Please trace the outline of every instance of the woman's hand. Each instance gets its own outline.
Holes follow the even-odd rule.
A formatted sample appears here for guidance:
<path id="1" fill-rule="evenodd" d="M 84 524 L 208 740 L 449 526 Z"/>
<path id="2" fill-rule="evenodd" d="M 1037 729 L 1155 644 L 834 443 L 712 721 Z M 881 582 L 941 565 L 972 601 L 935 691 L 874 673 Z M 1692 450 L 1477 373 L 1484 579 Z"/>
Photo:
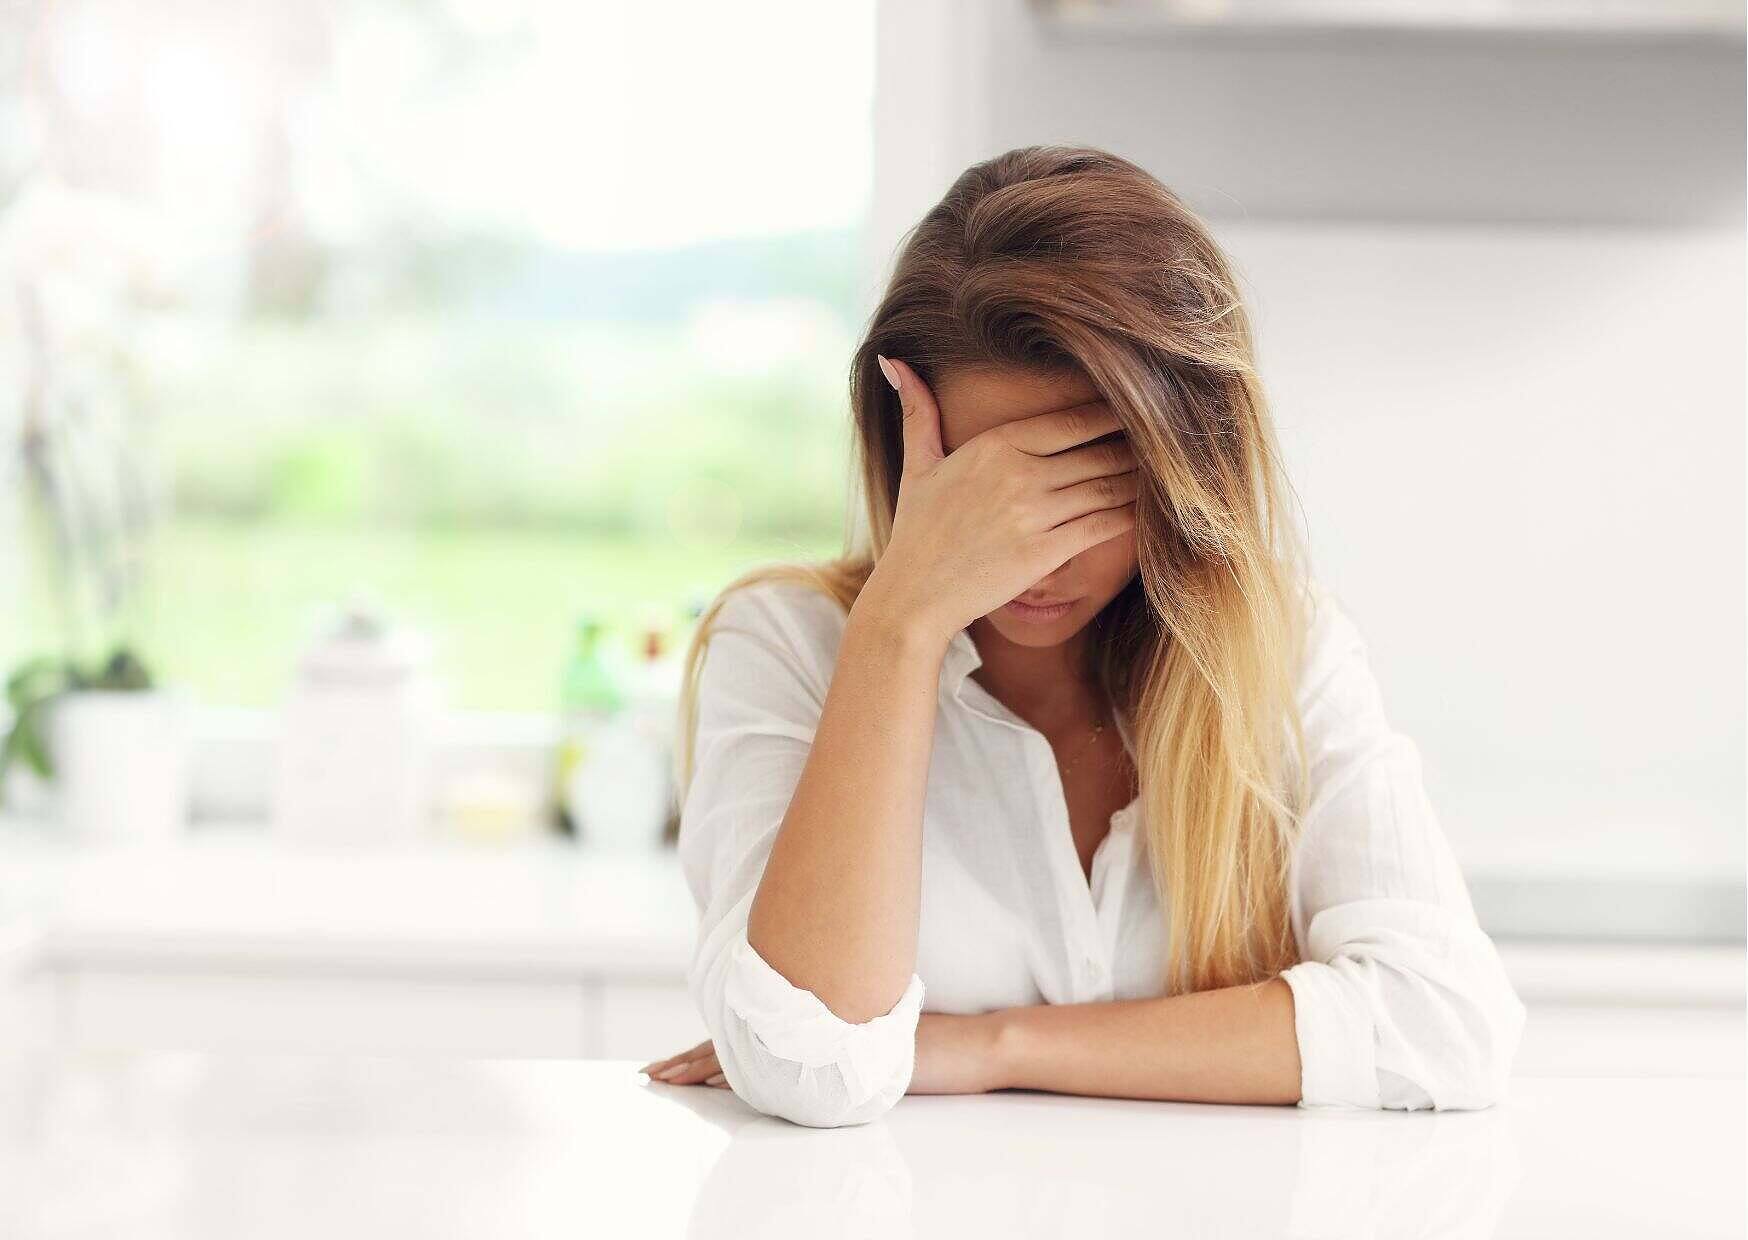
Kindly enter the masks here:
<path id="1" fill-rule="evenodd" d="M 957 1015 L 927 1012 L 920 1014 L 916 1036 L 915 1066 L 907 1094 L 949 1094 L 980 1093 L 1006 1087 L 997 1034 L 999 1014 Z M 712 1041 L 706 1040 L 673 1056 L 644 1065 L 640 1070 L 665 1084 L 727 1086 Z"/>
<path id="2" fill-rule="evenodd" d="M 703 1084 L 728 1089 L 712 1041 L 707 1039 L 686 1050 L 669 1057 L 646 1064 L 639 1070 L 664 1083 L 680 1085 Z"/>
<path id="3" fill-rule="evenodd" d="M 929 387 L 902 360 L 882 359 L 903 405 L 903 469 L 891 536 L 870 580 L 883 604 L 944 639 L 1023 593 L 1077 553 L 1132 529 L 1139 482 L 1134 454 L 1125 439 L 1095 444 L 1089 441 L 1122 429 L 1114 412 L 1102 400 L 1000 424 L 970 439 L 949 455 L 943 452 L 939 408 Z"/>

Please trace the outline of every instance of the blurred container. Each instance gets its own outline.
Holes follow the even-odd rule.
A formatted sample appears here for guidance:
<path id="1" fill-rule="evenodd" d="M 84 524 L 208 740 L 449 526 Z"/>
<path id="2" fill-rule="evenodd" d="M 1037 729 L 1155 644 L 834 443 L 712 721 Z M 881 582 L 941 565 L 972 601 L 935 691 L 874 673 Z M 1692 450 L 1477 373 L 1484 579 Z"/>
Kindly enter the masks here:
<path id="1" fill-rule="evenodd" d="M 579 624 L 578 643 L 566 674 L 563 694 L 566 708 L 565 736 L 558 766 L 561 800 L 567 825 L 587 846 L 618 850 L 654 849 L 660 845 L 669 815 L 671 778 L 667 768 L 676 682 L 667 652 L 667 624 L 651 616 L 637 629 L 636 656 L 628 660 L 607 638 L 606 625 L 588 615 Z"/>
<path id="2" fill-rule="evenodd" d="M 671 626 L 651 619 L 644 624 L 639 635 L 638 658 L 633 668 L 630 712 L 635 729 L 654 753 L 659 769 L 661 825 L 657 828 L 657 843 L 665 838 L 677 810 L 673 768 L 683 658 Z"/>
<path id="3" fill-rule="evenodd" d="M 571 801 L 571 781 L 585 760 L 592 755 L 595 735 L 616 719 L 627 702 L 620 670 L 608 657 L 605 640 L 606 626 L 602 620 L 591 613 L 578 618 L 573 647 L 562 673 L 560 689 L 561 733 L 554 771 L 554 796 L 560 828 L 571 835 L 582 834 Z"/>
<path id="4" fill-rule="evenodd" d="M 284 713 L 275 775 L 274 830 L 291 841 L 320 844 L 407 843 L 428 837 L 430 754 L 437 713 L 437 688 L 430 670 L 430 644 L 421 634 L 394 629 L 375 611 L 354 605 L 307 649 L 300 662 L 294 687 Z"/>
<path id="5" fill-rule="evenodd" d="M 447 835 L 473 843 L 495 845 L 521 843 L 539 832 L 541 801 L 537 784 L 498 769 L 482 768 L 457 771 L 445 777 L 438 793 L 439 816 Z"/>
<path id="6" fill-rule="evenodd" d="M 659 754 L 629 715 L 596 726 L 588 737 L 587 750 L 571 774 L 566 790 L 568 808 L 584 846 L 619 851 L 651 850 L 659 844 L 666 819 L 666 781 Z"/>
<path id="7" fill-rule="evenodd" d="M 48 745 L 55 764 L 54 788 L 62 821 L 72 835 L 84 841 L 113 843 L 168 840 L 186 827 L 189 806 L 190 702 L 182 691 L 162 688 L 145 690 L 75 690 L 57 696 L 47 711 Z"/>
<path id="8" fill-rule="evenodd" d="M 678 699 L 684 676 L 685 657 L 696 635 L 700 619 L 714 596 L 709 590 L 699 589 L 688 593 L 670 648 L 672 707 L 668 714 L 668 741 L 666 757 L 666 768 L 669 787 L 669 802 L 667 819 L 663 833 L 663 843 L 677 846 L 682 808 L 680 791 L 675 780 L 675 760 L 681 739 L 678 714 Z"/>

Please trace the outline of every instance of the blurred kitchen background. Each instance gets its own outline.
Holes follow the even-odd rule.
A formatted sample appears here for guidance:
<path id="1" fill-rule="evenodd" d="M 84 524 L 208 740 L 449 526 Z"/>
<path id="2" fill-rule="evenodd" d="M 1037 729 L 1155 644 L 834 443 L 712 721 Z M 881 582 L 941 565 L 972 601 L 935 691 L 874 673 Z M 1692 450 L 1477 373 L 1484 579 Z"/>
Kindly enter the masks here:
<path id="1" fill-rule="evenodd" d="M 1204 214 L 1246 278 L 1263 367 L 1319 573 L 1362 626 L 1394 722 L 1420 744 L 1432 801 L 1531 1013 L 1522 1072 L 1740 1074 L 1744 1047 L 1744 43 L 1741 5 L 1708 0 L 929 2 L 596 5 L 553 0 L 22 0 L 0 15 L 0 663 L 9 680 L 0 831 L 0 1039 L 35 1056 L 164 1049 L 660 1058 L 704 1037 L 683 985 L 695 915 L 675 861 L 668 766 L 679 661 L 699 608 L 753 563 L 836 554 L 848 512 L 847 359 L 902 233 L 972 160 L 1035 141 L 1098 144 L 1143 163 Z"/>

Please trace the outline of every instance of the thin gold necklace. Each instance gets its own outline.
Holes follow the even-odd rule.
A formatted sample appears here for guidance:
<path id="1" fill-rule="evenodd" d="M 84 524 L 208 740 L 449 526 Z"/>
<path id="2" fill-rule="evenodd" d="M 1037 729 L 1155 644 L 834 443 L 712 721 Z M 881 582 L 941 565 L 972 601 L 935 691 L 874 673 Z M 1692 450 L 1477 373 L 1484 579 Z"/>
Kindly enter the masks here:
<path id="1" fill-rule="evenodd" d="M 1060 776 L 1064 782 L 1074 767 L 1096 744 L 1107 724 L 1102 715 L 1100 721 L 1093 726 L 1090 736 L 1070 762 L 1060 766 Z"/>

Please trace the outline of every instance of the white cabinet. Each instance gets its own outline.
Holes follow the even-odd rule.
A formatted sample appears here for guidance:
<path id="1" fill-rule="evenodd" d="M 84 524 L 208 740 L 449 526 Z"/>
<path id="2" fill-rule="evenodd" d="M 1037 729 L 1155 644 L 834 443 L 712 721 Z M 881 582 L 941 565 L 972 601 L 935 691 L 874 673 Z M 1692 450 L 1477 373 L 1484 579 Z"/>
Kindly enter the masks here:
<path id="1" fill-rule="evenodd" d="M 684 984 L 649 984 L 614 982 L 599 986 L 601 1020 L 598 1039 L 591 1053 L 592 1057 L 612 1059 L 634 1059 L 640 1062 L 666 1057 L 704 1040 L 708 1035 Z"/>
<path id="2" fill-rule="evenodd" d="M 597 853 L 553 841 L 499 850 L 436 844 L 416 849 L 332 850 L 287 847 L 257 827 L 206 828 L 161 847 L 74 848 L 45 833 L 0 833 L 0 895 L 31 916 L 30 968 L 42 977 L 59 1043 L 82 1048 L 582 1058 L 668 1054 L 701 1039 L 683 981 L 695 929 L 695 909 L 673 852 Z"/>
<path id="3" fill-rule="evenodd" d="M 1741 1007 L 1531 1004 L 1514 1069 L 1519 1075 L 1603 1077 L 1616 1076 L 1743 1076 L 1745 1040 L 1748 1027 Z"/>
<path id="4" fill-rule="evenodd" d="M 37 968 L 38 950 L 35 930 L 19 923 L 0 923 L 0 1140 L 19 1131 L 17 1126 L 31 1111 L 31 1101 L 46 1075 L 42 1069 L 52 1052 L 58 1033 L 52 981 Z"/>
<path id="5" fill-rule="evenodd" d="M 78 1048 L 107 1050 L 284 1051 L 347 1054 L 426 1054 L 522 1058 L 572 1058 L 589 1055 L 587 1008 L 583 987 L 561 983 L 434 980 L 398 977 L 310 977 L 182 972 L 117 971 L 98 968 L 66 972 L 61 989 L 70 1039 Z"/>
<path id="6" fill-rule="evenodd" d="M 331 977 L 82 968 L 62 971 L 41 989 L 59 998 L 61 1026 L 74 1048 L 105 1051 L 296 1052 L 327 1054 L 439 1055 L 498 1058 L 571 1058 L 656 1059 L 690 1046 L 707 1036 L 683 983 L 594 979 L 536 982 L 490 979 L 427 979 L 403 977 Z"/>

